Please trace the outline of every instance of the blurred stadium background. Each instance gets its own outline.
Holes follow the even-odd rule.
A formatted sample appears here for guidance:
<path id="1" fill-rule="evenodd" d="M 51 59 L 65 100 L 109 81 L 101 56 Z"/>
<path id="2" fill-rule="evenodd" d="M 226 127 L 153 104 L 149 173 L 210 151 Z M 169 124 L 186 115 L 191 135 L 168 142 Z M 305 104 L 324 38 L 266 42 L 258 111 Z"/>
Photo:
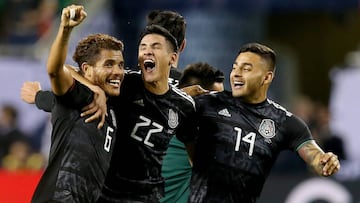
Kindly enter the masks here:
<path id="1" fill-rule="evenodd" d="M 187 47 L 181 56 L 179 68 L 183 68 L 186 64 L 201 61 L 205 61 L 224 71 L 226 78 L 225 87 L 229 89 L 228 76 L 239 47 L 244 43 L 256 41 L 269 45 L 277 52 L 278 62 L 275 80 L 271 88 L 270 97 L 303 118 L 310 126 L 315 138 L 324 148 L 341 154 L 342 168 L 336 177 L 327 179 L 317 178 L 312 175 L 297 156 L 291 153 L 284 152 L 280 157 L 266 184 L 259 202 L 264 203 L 313 203 L 317 202 L 348 203 L 360 203 L 360 138 L 357 126 L 359 122 L 360 108 L 358 104 L 360 99 L 360 56 L 359 52 L 360 32 L 360 2 L 356 0 L 254 0 L 250 1 L 230 0 L 138 0 L 131 1 L 119 0 L 74 1 L 66 0 L 0 0 L 0 106 L 13 106 L 18 113 L 16 126 L 30 141 L 30 148 L 27 152 L 40 154 L 46 159 L 49 139 L 48 126 L 48 114 L 40 111 L 34 106 L 26 104 L 20 100 L 20 89 L 24 81 L 40 81 L 44 89 L 50 89 L 45 67 L 48 52 L 58 26 L 61 9 L 68 4 L 83 4 L 88 14 L 86 21 L 74 30 L 68 57 L 68 63 L 73 64 L 71 57 L 76 43 L 81 38 L 91 33 L 101 32 L 113 35 L 125 42 L 125 58 L 127 66 L 132 69 L 136 68 L 137 52 L 137 37 L 144 26 L 146 13 L 154 9 L 174 10 L 182 14 L 187 22 Z M 19 171 L 40 171 L 47 162 L 36 159 L 34 167 L 19 165 L 7 165 L 1 162 L 0 179 L 0 202 L 25 202 L 14 198 L 20 195 L 17 184 L 28 185 L 31 190 L 22 196 L 28 199 L 34 184 L 24 180 L 11 186 L 5 187 L 19 176 L 8 173 Z M 28 177 L 37 180 L 39 173 L 28 172 Z M 0 129 L 0 136 L 7 130 Z M 5 116 L 0 113 L 0 120 Z"/>

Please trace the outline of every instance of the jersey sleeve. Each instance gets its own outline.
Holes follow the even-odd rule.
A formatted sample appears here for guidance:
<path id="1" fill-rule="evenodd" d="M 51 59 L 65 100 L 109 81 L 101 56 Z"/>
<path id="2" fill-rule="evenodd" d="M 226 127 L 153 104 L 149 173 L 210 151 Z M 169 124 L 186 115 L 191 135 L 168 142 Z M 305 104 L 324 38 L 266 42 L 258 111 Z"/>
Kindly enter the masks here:
<path id="1" fill-rule="evenodd" d="M 36 92 L 35 100 L 35 104 L 37 107 L 37 108 L 46 112 L 51 112 L 51 110 L 55 103 L 55 98 L 54 94 L 50 91 L 41 91 L 43 90 Z"/>
<path id="2" fill-rule="evenodd" d="M 74 84 L 65 95 L 57 96 L 55 94 L 56 101 L 65 105 L 66 106 L 73 108 L 79 109 L 83 107 L 84 107 L 92 102 L 94 93 L 86 86 L 75 80 Z"/>
<path id="3" fill-rule="evenodd" d="M 176 134 L 176 136 L 181 142 L 185 143 L 192 142 L 197 134 L 198 129 L 197 126 L 196 122 L 195 121 L 194 123 L 196 114 L 195 113 L 195 107 L 193 107 L 191 112 L 189 113 L 187 113 L 187 115 L 185 119 L 182 123 L 182 124 Z"/>
<path id="4" fill-rule="evenodd" d="M 198 135 L 199 130 L 198 125 L 199 127 L 198 118 L 199 116 L 197 112 L 198 108 L 195 98 L 197 97 L 193 98 L 192 99 L 193 103 L 190 108 L 189 106 L 187 109 L 191 109 L 190 113 L 186 114 L 188 115 L 185 121 L 183 122 L 185 127 L 185 130 L 182 131 L 176 135 L 177 139 L 179 139 L 181 142 L 186 143 L 193 142 L 196 138 Z"/>
<path id="5" fill-rule="evenodd" d="M 291 150 L 296 151 L 300 145 L 310 140 L 313 140 L 310 130 L 304 121 L 294 115 L 292 115 L 292 116 L 288 118 L 285 124 L 285 128 L 289 136 L 288 138 L 289 146 Z"/>

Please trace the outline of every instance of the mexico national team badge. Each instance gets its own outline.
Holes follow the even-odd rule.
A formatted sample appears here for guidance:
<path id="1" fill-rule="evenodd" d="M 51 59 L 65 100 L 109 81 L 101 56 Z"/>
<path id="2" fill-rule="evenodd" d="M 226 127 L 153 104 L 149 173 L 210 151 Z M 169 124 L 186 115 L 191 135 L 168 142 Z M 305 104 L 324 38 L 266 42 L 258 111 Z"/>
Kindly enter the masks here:
<path id="1" fill-rule="evenodd" d="M 270 144 L 271 142 L 271 137 L 272 139 L 275 135 L 275 124 L 273 120 L 269 119 L 263 119 L 260 125 L 258 132 L 264 137 L 266 142 Z"/>
<path id="2" fill-rule="evenodd" d="M 171 109 L 169 109 L 169 118 L 168 123 L 169 127 L 173 129 L 177 127 L 178 123 L 178 114 Z"/>

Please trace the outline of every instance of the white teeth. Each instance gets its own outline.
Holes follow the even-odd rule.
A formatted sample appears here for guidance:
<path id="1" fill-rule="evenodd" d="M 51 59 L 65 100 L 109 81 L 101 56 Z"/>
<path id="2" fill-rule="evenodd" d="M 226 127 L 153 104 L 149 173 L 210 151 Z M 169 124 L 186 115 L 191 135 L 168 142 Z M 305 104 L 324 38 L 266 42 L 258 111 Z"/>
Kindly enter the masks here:
<path id="1" fill-rule="evenodd" d="M 243 82 L 235 81 L 234 81 L 234 85 L 243 85 L 244 83 Z"/>
<path id="2" fill-rule="evenodd" d="M 109 80 L 109 83 L 116 85 L 119 85 L 120 84 L 120 80 Z"/>
<path id="3" fill-rule="evenodd" d="M 144 67 L 149 70 L 150 70 L 155 67 L 155 62 L 154 61 L 150 59 L 146 59 L 145 61 L 144 59 Z"/>
<path id="4" fill-rule="evenodd" d="M 144 59 L 144 63 L 154 63 L 154 61 L 150 59 L 146 59 L 145 61 Z"/>

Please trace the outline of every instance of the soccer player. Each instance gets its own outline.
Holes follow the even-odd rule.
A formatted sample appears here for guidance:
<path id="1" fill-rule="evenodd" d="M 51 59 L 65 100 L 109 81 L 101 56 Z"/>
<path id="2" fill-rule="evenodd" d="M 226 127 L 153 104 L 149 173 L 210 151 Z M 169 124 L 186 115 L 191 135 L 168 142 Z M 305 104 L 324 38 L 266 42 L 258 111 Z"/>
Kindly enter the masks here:
<path id="1" fill-rule="evenodd" d="M 153 24 L 161 26 L 168 30 L 175 38 L 177 41 L 179 47 L 177 52 L 178 56 L 176 61 L 172 64 L 170 71 L 169 83 L 174 86 L 177 87 L 179 82 L 179 79 L 181 75 L 181 71 L 177 69 L 180 56 L 181 52 L 185 49 L 186 45 L 186 40 L 185 36 L 186 32 L 186 22 L 184 17 L 179 13 L 174 11 L 166 10 L 152 10 L 147 16 L 147 25 L 151 25 Z"/>
<path id="2" fill-rule="evenodd" d="M 242 46 L 235 60 L 230 76 L 231 92 L 227 91 L 211 94 L 202 95 L 195 98 L 198 116 L 196 120 L 199 128 L 199 134 L 191 139 L 196 140 L 194 152 L 190 154 L 193 159 L 193 169 L 189 201 L 191 203 L 216 202 L 232 203 L 245 202 L 249 203 L 256 202 L 260 194 L 266 179 L 279 153 L 288 149 L 296 152 L 316 174 L 323 176 L 331 176 L 340 169 L 340 164 L 336 155 L 330 152 L 324 153 L 313 139 L 308 128 L 304 122 L 280 105 L 267 98 L 267 91 L 274 77 L 275 69 L 275 52 L 266 46 L 256 43 L 251 43 Z M 192 140 L 178 138 L 188 144 Z"/>
<path id="3" fill-rule="evenodd" d="M 180 100 L 184 100 L 183 104 L 179 105 L 176 101 L 174 105 L 175 110 L 182 109 L 180 106 L 184 106 L 185 111 L 190 111 L 189 115 L 184 114 L 184 112 L 180 111 L 178 111 L 183 113 L 177 113 L 176 111 L 172 110 L 166 113 L 164 113 L 166 112 L 160 113 L 165 115 L 168 114 L 169 118 L 162 118 L 160 124 L 164 125 L 165 126 L 171 124 L 173 122 L 177 123 L 180 121 L 176 120 L 172 120 L 173 119 L 177 119 L 177 115 L 179 114 L 180 118 L 184 116 L 190 117 L 191 111 L 193 111 L 193 107 L 189 106 L 189 100 L 191 104 L 192 99 L 190 98 L 182 92 L 179 92 L 179 90 L 175 88 L 170 88 L 171 91 L 167 91 L 170 92 L 174 92 L 178 95 L 177 96 L 171 99 L 167 96 L 165 97 L 164 95 L 164 101 L 160 102 L 163 103 L 167 103 L 172 100 L 178 100 L 179 98 L 183 98 Z M 167 70 L 166 67 L 164 72 L 159 70 L 155 71 L 156 75 L 160 75 L 161 78 L 155 79 L 158 81 L 161 81 L 161 85 L 156 85 L 154 89 L 151 83 L 157 83 L 156 81 L 148 83 L 148 87 L 147 87 L 150 92 L 151 89 L 151 93 L 158 94 L 157 92 L 160 88 L 163 89 L 168 89 L 168 87 L 164 86 L 166 84 L 163 84 L 163 79 L 166 78 L 169 80 L 169 75 Z M 162 177 L 156 177 L 162 180 L 158 183 L 158 187 L 153 190 L 157 189 L 156 198 L 149 196 L 151 197 L 145 197 L 148 195 L 142 195 L 141 199 L 145 198 L 144 202 L 155 200 L 153 201 L 158 201 L 158 197 L 159 199 L 163 194 L 163 182 Z M 37 100 L 36 98 L 37 103 L 41 103 L 40 100 L 47 101 L 51 101 L 50 97 L 49 92 L 39 91 L 36 95 Z M 131 97 L 126 96 L 124 92 L 131 92 L 131 94 L 136 93 L 132 91 L 133 86 L 134 87 L 136 86 L 132 85 L 122 85 L 122 91 L 121 91 L 125 96 L 121 96 L 120 98 L 124 98 L 128 99 Z M 169 65 L 172 67 L 176 66 L 178 59 L 179 50 L 176 45 L 175 52 L 170 54 L 174 54 L 175 57 L 171 57 L 171 61 L 169 61 Z M 113 198 L 113 200 L 111 196 L 117 196 L 120 198 L 124 198 L 124 194 L 117 195 L 111 194 L 110 198 L 104 197 L 104 198 L 108 200 L 101 200 L 104 201 L 116 201 L 117 197 Z M 151 117 L 153 113 L 156 118 L 158 116 L 159 112 L 155 108 L 150 111 L 147 111 L 147 114 L 149 114 L 151 119 Z M 126 74 L 125 78 L 133 78 L 136 76 L 137 78 L 141 78 L 139 74 L 134 73 L 133 73 Z M 170 45 L 172 44 L 177 44 L 177 41 L 173 39 L 174 38 L 169 35 L 167 41 L 169 41 L 165 44 L 166 46 L 170 40 Z M 179 123 L 181 124 L 187 127 L 187 131 L 192 131 L 192 126 L 191 128 L 192 122 L 189 126 L 189 124 L 185 124 Z M 166 132 L 167 136 L 169 136 L 167 133 L 171 134 L 170 138 L 174 136 L 175 131 L 171 130 L 167 132 Z M 123 108 L 128 110 L 128 112 L 131 112 L 131 108 L 125 107 L 126 105 L 119 105 L 120 107 L 118 108 Z M 124 118 L 128 118 L 126 114 L 122 113 L 118 113 L 119 116 Z M 157 44 L 159 45 L 153 46 L 152 47 L 157 50 L 160 45 L 161 45 L 163 50 L 164 50 L 163 46 L 165 45 Z M 138 128 L 142 130 L 145 130 L 149 127 L 144 127 L 136 126 L 134 127 Z M 162 162 L 162 157 L 164 153 L 166 152 L 162 151 L 162 155 L 157 158 L 161 158 L 160 159 L 156 161 L 160 162 Z M 166 119 L 169 119 L 172 121 L 168 124 L 164 123 Z M 142 82 L 137 80 L 136 84 L 142 86 Z M 143 101 L 147 101 L 140 98 L 139 101 L 141 106 Z M 94 118 L 88 119 L 86 120 L 88 121 L 92 121 L 96 116 L 92 117 Z M 160 30 L 160 35 L 164 30 L 160 28 L 157 30 Z M 130 195 L 136 196 L 136 194 L 132 192 L 131 191 Z M 133 79 L 125 79 L 125 81 L 133 81 Z M 82 114 L 86 115 L 90 112 L 85 112 Z M 123 123 L 121 121 L 119 126 L 123 126 Z M 181 23 L 182 18 L 177 18 Z M 131 121 L 127 119 L 124 123 L 129 122 Z M 151 132 L 152 134 L 155 129 L 153 129 L 149 131 Z M 181 46 L 181 48 L 185 46 L 183 42 Z M 147 94 L 145 95 L 145 99 L 148 99 Z M 165 67 L 163 63 L 160 67 Z M 179 129 L 184 129 L 186 128 L 179 127 Z M 131 171 L 135 172 L 135 170 L 129 169 Z M 156 27 L 158 28 L 158 26 L 149 26 L 152 27 Z M 167 31 L 165 31 L 166 35 L 168 35 Z M 166 143 L 166 139 L 164 139 L 164 143 Z M 130 196 L 129 198 L 131 199 L 134 197 Z M 150 124 L 153 125 L 157 125 L 156 123 L 154 124 Z M 159 54 L 156 54 L 157 58 Z M 168 93 L 164 94 L 168 96 Z M 117 104 L 121 104 L 121 100 L 120 102 Z M 179 130 L 180 134 L 182 130 Z M 140 125 L 144 125 L 142 124 L 137 124 Z M 148 63 L 146 64 L 150 64 L 152 63 Z M 147 70 L 151 70 L 153 69 L 149 69 Z M 153 103 L 152 101 L 149 103 Z M 161 107 L 163 104 L 159 106 Z M 94 109 L 98 109 L 100 108 L 96 108 Z M 152 106 L 150 109 L 153 108 Z M 117 157 L 116 155 L 113 156 Z M 172 113 L 175 112 L 175 114 Z M 134 125 L 133 122 L 132 125 Z M 181 29 L 183 28 L 182 26 Z M 156 29 L 155 30 L 157 33 Z M 127 82 L 130 83 L 132 82 Z M 125 87 L 128 86 L 127 88 Z M 155 107 L 158 108 L 160 107 Z M 120 112 L 122 111 L 117 111 Z M 163 133 L 165 132 L 160 132 Z M 113 177 L 115 176 L 110 176 Z M 116 189 L 115 192 L 116 194 Z"/>
<path id="4" fill-rule="evenodd" d="M 207 90 L 220 92 L 224 90 L 224 85 L 223 83 L 224 79 L 224 75 L 222 71 L 216 69 L 209 64 L 205 62 L 198 62 L 187 65 L 184 69 L 183 72 L 181 78 L 180 76 L 179 87 L 184 90 L 186 86 L 187 87 L 195 85 L 200 85 L 203 89 Z"/>
<path id="5" fill-rule="evenodd" d="M 89 104 L 93 99 L 94 94 L 89 88 L 74 80 L 71 74 L 63 66 L 65 61 L 69 38 L 74 27 L 80 24 L 87 15 L 82 6 L 72 5 L 62 10 L 61 21 L 58 32 L 50 50 L 47 66 L 48 73 L 50 80 L 52 91 L 55 95 L 51 108 L 51 119 L 53 127 L 49 160 L 48 165 L 33 195 L 32 202 L 36 203 L 49 202 L 96 202 L 99 198 L 106 174 L 108 170 L 115 140 L 116 128 L 116 120 L 114 116 L 112 105 L 109 100 L 108 107 L 108 114 L 105 124 L 102 129 L 97 129 L 96 123 L 86 123 L 80 115 L 82 107 Z M 80 67 L 80 74 L 98 86 L 110 97 L 120 95 L 120 86 L 124 76 L 123 43 L 115 38 L 102 34 L 94 34 L 85 38 L 78 43 L 73 58 Z M 26 97 L 28 88 L 35 88 L 40 83 L 25 83 L 22 89 L 22 98 L 27 102 L 35 102 Z"/>
<path id="6" fill-rule="evenodd" d="M 138 60 L 141 72 L 131 72 L 127 74 L 121 87 L 121 95 L 119 96 L 116 113 L 119 125 L 115 149 L 100 202 L 142 202 L 146 203 L 157 202 L 164 196 L 164 179 L 161 174 L 161 169 L 162 161 L 170 140 L 175 134 L 185 136 L 196 131 L 196 127 L 192 121 L 195 111 L 193 99 L 180 90 L 169 85 L 168 80 L 171 66 L 177 59 L 177 54 L 178 48 L 176 39 L 165 29 L 156 25 L 151 25 L 146 27 L 141 36 L 139 42 L 139 47 Z"/>
<path id="7" fill-rule="evenodd" d="M 186 22 L 183 16 L 175 11 L 165 10 L 154 10 L 150 11 L 146 18 L 147 22 L 146 25 L 158 25 L 163 27 L 167 29 L 175 38 L 178 43 L 177 57 L 171 66 L 170 73 L 169 82 L 172 86 L 177 87 L 180 79 L 181 73 L 177 68 L 179 59 L 181 52 L 185 49 L 186 45 L 185 33 L 186 29 Z M 91 113 L 95 113 L 86 121 L 91 121 L 97 119 L 100 115 L 101 117 L 98 125 L 99 129 L 103 124 L 106 112 L 96 100 L 92 104 L 84 108 L 89 112 L 84 111 L 84 115 L 90 115 Z M 49 91 L 42 91 L 40 88 L 37 92 L 29 94 L 30 97 L 32 94 L 36 95 L 36 104 L 41 106 L 42 109 L 45 110 L 49 108 L 48 105 L 52 103 L 53 99 L 53 94 Z M 191 90 L 194 91 L 203 92 L 205 91 L 197 86 L 193 86 Z M 35 96 L 30 100 L 34 99 L 35 101 Z"/>

